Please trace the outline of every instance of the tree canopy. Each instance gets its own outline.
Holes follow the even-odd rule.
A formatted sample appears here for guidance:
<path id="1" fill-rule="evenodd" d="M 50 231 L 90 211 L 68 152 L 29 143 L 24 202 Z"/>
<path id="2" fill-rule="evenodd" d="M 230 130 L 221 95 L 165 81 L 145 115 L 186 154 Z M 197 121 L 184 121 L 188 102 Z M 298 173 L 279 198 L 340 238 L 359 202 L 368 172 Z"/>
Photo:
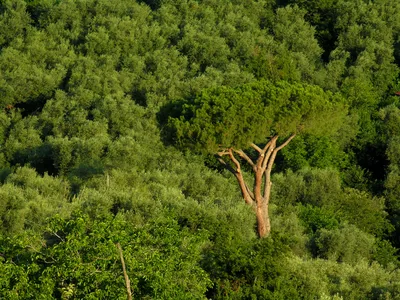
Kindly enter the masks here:
<path id="1" fill-rule="evenodd" d="M 168 125 L 175 133 L 174 139 L 179 146 L 187 146 L 191 148 L 204 149 L 211 152 L 215 152 L 219 149 L 228 147 L 243 148 L 248 148 L 251 143 L 264 143 L 268 137 L 276 135 L 286 136 L 295 133 L 311 133 L 325 135 L 334 134 L 341 126 L 346 113 L 346 105 L 341 96 L 329 92 L 325 92 L 318 86 L 297 83 L 291 84 L 284 81 L 275 82 L 267 81 L 259 81 L 234 88 L 226 87 L 214 88 L 202 91 L 199 95 L 190 100 L 183 103 L 179 103 L 181 111 L 175 111 L 179 116 L 169 118 Z"/>

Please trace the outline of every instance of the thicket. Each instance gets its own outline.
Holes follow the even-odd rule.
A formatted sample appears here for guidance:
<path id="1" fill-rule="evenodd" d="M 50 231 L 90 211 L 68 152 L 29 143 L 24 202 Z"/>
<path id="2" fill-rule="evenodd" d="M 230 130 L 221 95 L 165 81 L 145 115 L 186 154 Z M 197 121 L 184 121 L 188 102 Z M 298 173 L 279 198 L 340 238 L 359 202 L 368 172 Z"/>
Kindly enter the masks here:
<path id="1" fill-rule="evenodd" d="M 134 299 L 400 299 L 400 276 L 398 254 L 400 242 L 400 99 L 396 94 L 400 89 L 400 2 L 389 0 L 295 0 L 291 1 L 145 0 L 0 0 L 0 299 L 126 299 L 126 288 L 117 243 L 121 245 Z M 271 231 L 268 237 L 258 238 L 255 211 L 245 204 L 237 182 L 213 154 L 240 148 L 251 161 L 258 158 L 258 149 L 279 133 L 279 144 L 291 134 L 296 136 L 277 155 L 272 170 L 269 210 Z M 244 181 L 251 182 L 253 168 L 242 163 L 241 173 Z"/>

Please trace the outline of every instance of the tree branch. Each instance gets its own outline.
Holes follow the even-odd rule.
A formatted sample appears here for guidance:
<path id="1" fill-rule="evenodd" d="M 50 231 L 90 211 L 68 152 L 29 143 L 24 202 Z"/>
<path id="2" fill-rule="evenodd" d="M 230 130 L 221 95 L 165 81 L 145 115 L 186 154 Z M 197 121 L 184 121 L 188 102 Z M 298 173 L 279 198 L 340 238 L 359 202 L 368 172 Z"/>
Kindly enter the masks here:
<path id="1" fill-rule="evenodd" d="M 254 148 L 257 152 L 262 153 L 262 149 L 255 144 L 253 143 L 250 144 L 252 148 Z"/>
<path id="2" fill-rule="evenodd" d="M 283 148 L 288 145 L 288 144 L 296 135 L 294 132 L 285 142 L 278 147 L 276 149 L 277 152 Z"/>
<path id="3" fill-rule="evenodd" d="M 267 167 L 268 162 L 271 155 L 275 148 L 277 139 L 278 139 L 278 135 L 276 135 L 270 140 L 264 148 L 266 150 L 268 150 L 269 147 L 269 150 L 266 156 L 264 157 L 261 168 L 262 168 L 262 172 L 264 173 Z"/>
<path id="4" fill-rule="evenodd" d="M 123 272 L 125 280 L 127 292 L 127 298 L 128 300 L 132 300 L 132 293 L 130 285 L 130 281 L 128 275 L 126 271 L 125 263 L 123 255 L 122 250 L 120 243 L 117 243 L 116 245 L 119 251 L 119 253 L 121 261 Z"/>
<path id="5" fill-rule="evenodd" d="M 272 137 L 269 142 L 265 145 L 263 149 L 262 150 L 264 154 L 270 146 L 271 146 L 272 142 L 278 138 L 278 135 L 277 135 L 273 137 Z"/>
<path id="6" fill-rule="evenodd" d="M 219 154 L 217 154 L 215 155 L 218 161 L 225 166 L 226 169 L 235 175 L 236 173 L 236 171 L 227 163 L 225 161 Z"/>
<path id="7" fill-rule="evenodd" d="M 240 150 L 237 150 L 233 149 L 233 151 L 237 153 L 239 156 L 245 160 L 254 168 L 255 165 L 251 158 L 243 151 L 239 149 Z"/>
<path id="8" fill-rule="evenodd" d="M 237 169 L 236 170 L 237 173 L 240 173 L 241 171 L 241 167 L 239 162 L 235 157 L 233 153 L 232 148 L 231 148 L 227 151 L 229 151 L 229 156 L 232 161 L 235 165 Z"/>
<path id="9" fill-rule="evenodd" d="M 254 194 L 250 189 L 246 183 L 244 181 L 244 184 L 248 193 L 253 200 L 254 198 Z"/>
<path id="10" fill-rule="evenodd" d="M 264 193 L 264 197 L 266 197 L 267 201 L 269 200 L 269 196 L 270 190 L 272 184 L 270 179 L 272 167 L 276 157 L 278 151 L 279 151 L 283 148 L 288 145 L 291 140 L 296 136 L 296 134 L 292 134 L 285 142 L 278 147 L 274 149 L 271 148 L 272 152 L 268 155 L 268 162 L 267 166 L 265 170 L 265 178 Z M 276 144 L 276 139 L 275 142 Z"/>
<path id="11" fill-rule="evenodd" d="M 229 155 L 229 151 L 225 149 L 216 153 L 218 154 L 216 155 L 223 157 L 221 156 Z"/>
<path id="12" fill-rule="evenodd" d="M 231 148 L 228 149 L 220 151 L 216 154 L 217 158 L 230 172 L 234 174 L 239 184 L 242 194 L 243 197 L 246 203 L 247 204 L 253 206 L 254 204 L 254 196 L 253 194 L 244 180 L 241 170 L 240 162 L 238 161 L 234 155 L 233 151 L 237 152 Z M 236 170 L 221 157 L 225 155 L 228 155 L 230 159 L 236 167 Z"/>

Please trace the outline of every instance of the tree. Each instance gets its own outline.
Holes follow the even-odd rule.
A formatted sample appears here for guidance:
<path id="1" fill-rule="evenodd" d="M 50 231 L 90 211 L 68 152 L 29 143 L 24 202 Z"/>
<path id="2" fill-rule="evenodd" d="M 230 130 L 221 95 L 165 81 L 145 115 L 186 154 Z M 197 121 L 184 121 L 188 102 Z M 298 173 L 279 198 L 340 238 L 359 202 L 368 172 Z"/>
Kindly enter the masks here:
<path id="1" fill-rule="evenodd" d="M 206 90 L 190 101 L 177 104 L 170 116 L 166 127 L 170 132 L 175 143 L 181 148 L 188 148 L 204 152 L 215 153 L 218 159 L 236 178 L 245 202 L 253 208 L 256 214 L 258 234 L 261 238 L 269 235 L 271 229 L 268 209 L 271 190 L 271 173 L 277 153 L 283 148 L 299 133 L 329 134 L 336 131 L 340 126 L 346 109 L 340 96 L 327 92 L 316 86 L 296 83 L 292 84 L 283 81 L 275 83 L 268 81 L 259 81 L 234 88 L 222 87 Z M 247 184 L 241 164 L 241 160 L 247 162 L 254 174 L 254 183 L 252 188 Z M 282 143 L 278 143 L 280 136 L 287 137 Z M 260 147 L 260 144 L 268 138 L 268 142 Z M 246 153 L 243 149 L 251 149 Z"/>

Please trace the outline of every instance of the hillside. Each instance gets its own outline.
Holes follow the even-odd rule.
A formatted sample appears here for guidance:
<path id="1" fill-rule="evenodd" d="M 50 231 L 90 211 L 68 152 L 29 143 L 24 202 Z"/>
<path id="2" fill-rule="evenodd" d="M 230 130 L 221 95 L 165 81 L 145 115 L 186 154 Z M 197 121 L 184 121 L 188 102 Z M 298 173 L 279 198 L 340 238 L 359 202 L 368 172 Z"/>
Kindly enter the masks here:
<path id="1" fill-rule="evenodd" d="M 400 2 L 389 0 L 275 0 L 118 0 L 1 0 L 0 10 L 0 299 L 127 299 L 127 290 L 118 244 L 122 250 L 133 299 L 400 299 L 400 293 L 400 149 L 400 68 Z"/>

